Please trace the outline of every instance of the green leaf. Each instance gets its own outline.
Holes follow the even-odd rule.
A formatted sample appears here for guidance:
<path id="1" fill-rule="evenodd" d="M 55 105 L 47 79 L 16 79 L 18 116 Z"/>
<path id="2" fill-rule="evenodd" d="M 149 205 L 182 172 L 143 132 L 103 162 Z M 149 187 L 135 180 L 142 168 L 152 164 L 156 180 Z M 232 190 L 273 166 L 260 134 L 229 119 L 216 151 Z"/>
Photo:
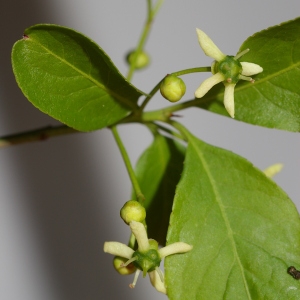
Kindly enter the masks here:
<path id="1" fill-rule="evenodd" d="M 148 236 L 158 241 L 161 245 L 165 245 L 166 239 L 166 235 L 169 224 L 169 219 L 172 208 L 176 185 L 178 184 L 183 167 L 184 154 L 185 150 L 182 146 L 172 140 L 157 133 L 155 134 L 153 143 L 144 152 L 139 159 L 136 168 L 136 175 L 142 191 L 146 199 L 145 202 L 145 206 L 147 213 L 146 219 L 147 223 Z"/>
<path id="2" fill-rule="evenodd" d="M 256 80 L 254 84 L 240 80 L 235 89 L 235 118 L 244 122 L 271 128 L 274 128 L 297 132 L 300 131 L 300 22 L 300 18 L 293 20 L 257 33 L 247 39 L 242 45 L 239 51 L 249 48 L 249 52 L 241 58 L 241 61 L 253 62 L 263 67 L 264 72 L 252 77 Z M 218 85 L 202 98 L 206 102 L 199 107 L 204 108 L 216 113 L 228 116 L 223 104 L 224 90 L 224 85 Z"/>
<path id="3" fill-rule="evenodd" d="M 189 142 L 186 155 L 183 174 L 177 189 L 168 233 L 167 244 L 180 241 L 193 245 L 192 251 L 184 254 L 178 254 L 168 257 L 165 264 L 167 289 L 170 299 L 190 300 L 199 299 L 212 299 L 216 300 L 227 299 L 241 300 L 250 299 L 256 300 L 263 299 L 278 300 L 285 299 L 299 299 L 300 291 L 300 283 L 287 273 L 287 268 L 293 265 L 300 270 L 300 228 L 299 215 L 294 205 L 283 191 L 271 180 L 242 157 L 230 152 L 207 144 L 186 132 Z"/>
<path id="4" fill-rule="evenodd" d="M 82 131 L 90 131 L 108 126 L 118 121 L 137 108 L 137 100 L 142 93 L 129 83 L 119 72 L 105 52 L 94 42 L 85 36 L 71 29 L 55 25 L 42 24 L 33 26 L 25 30 L 24 37 L 13 46 L 12 59 L 13 70 L 18 84 L 24 94 L 32 104 L 45 113 L 75 129 Z"/>

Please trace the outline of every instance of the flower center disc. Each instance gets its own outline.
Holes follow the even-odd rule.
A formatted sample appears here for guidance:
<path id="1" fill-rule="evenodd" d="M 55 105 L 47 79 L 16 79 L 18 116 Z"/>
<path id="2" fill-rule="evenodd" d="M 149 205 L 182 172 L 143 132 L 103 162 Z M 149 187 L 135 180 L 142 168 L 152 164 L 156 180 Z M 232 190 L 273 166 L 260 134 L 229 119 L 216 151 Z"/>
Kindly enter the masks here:
<path id="1" fill-rule="evenodd" d="M 241 75 L 242 71 L 242 67 L 241 63 L 232 56 L 226 56 L 224 59 L 219 62 L 217 62 L 214 66 L 214 72 L 223 74 L 226 82 L 230 82 L 234 84 L 238 82 L 240 78 L 238 77 Z"/>
<path id="2" fill-rule="evenodd" d="M 151 271 L 155 270 L 156 267 L 159 267 L 161 260 L 161 259 L 157 250 L 153 249 L 151 249 L 146 252 L 142 253 L 138 251 L 134 252 L 133 257 L 135 257 L 137 258 L 133 263 L 137 268 L 143 271 L 143 276 L 145 277 L 147 272 L 151 272 Z"/>

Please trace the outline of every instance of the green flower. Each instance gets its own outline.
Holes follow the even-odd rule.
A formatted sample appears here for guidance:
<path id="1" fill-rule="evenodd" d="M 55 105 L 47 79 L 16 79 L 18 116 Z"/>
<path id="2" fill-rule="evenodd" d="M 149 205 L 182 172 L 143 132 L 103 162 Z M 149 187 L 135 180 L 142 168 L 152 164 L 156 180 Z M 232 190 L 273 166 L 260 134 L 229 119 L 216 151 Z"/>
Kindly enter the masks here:
<path id="1" fill-rule="evenodd" d="M 130 286 L 131 288 L 135 287 L 138 277 L 142 270 L 144 278 L 148 272 L 152 284 L 158 291 L 166 294 L 166 288 L 164 284 L 164 277 L 163 273 L 159 268 L 161 260 L 167 256 L 174 254 L 187 252 L 191 250 L 192 246 L 183 242 L 174 243 L 160 249 L 158 249 L 158 243 L 154 240 L 148 238 L 146 230 L 143 224 L 139 222 L 133 221 L 129 225 L 131 230 L 137 241 L 138 245 L 138 249 L 135 252 L 133 249 L 122 243 L 116 242 L 105 242 L 104 247 L 104 252 L 128 259 L 128 261 L 122 265 L 125 267 L 131 263 L 137 268 L 133 282 Z"/>
<path id="2" fill-rule="evenodd" d="M 234 108 L 234 89 L 237 82 L 242 79 L 253 83 L 255 81 L 250 76 L 263 72 L 263 68 L 256 64 L 247 62 L 239 62 L 238 59 L 249 51 L 249 48 L 239 53 L 235 56 L 229 56 L 224 54 L 204 32 L 199 29 L 196 29 L 200 46 L 206 55 L 214 59 L 211 70 L 214 76 L 212 76 L 202 82 L 195 93 L 195 98 L 201 98 L 215 85 L 221 82 L 223 82 L 225 86 L 224 101 L 224 106 L 231 117 L 234 118 L 235 109 Z"/>

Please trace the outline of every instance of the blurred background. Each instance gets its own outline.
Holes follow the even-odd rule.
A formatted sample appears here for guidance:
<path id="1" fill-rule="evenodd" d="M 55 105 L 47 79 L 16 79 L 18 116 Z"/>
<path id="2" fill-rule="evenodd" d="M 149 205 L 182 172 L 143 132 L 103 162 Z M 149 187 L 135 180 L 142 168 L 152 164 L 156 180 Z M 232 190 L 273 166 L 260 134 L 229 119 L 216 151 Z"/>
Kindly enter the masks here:
<path id="1" fill-rule="evenodd" d="M 47 300 L 142 299 L 167 299 L 152 288 L 148 279 L 139 278 L 136 288 L 132 290 L 128 288 L 134 276 L 123 277 L 117 274 L 112 267 L 112 256 L 102 252 L 103 242 L 109 240 L 127 243 L 129 229 L 119 217 L 119 209 L 130 196 L 131 186 L 122 160 L 109 130 L 104 129 L 96 132 L 58 137 L 45 141 L 0 149 L 1 180 L 0 215 L 0 299 L 15 300 Z M 25 28 L 38 23 L 54 23 L 74 28 L 95 40 L 108 54 L 122 73 L 126 74 L 125 54 L 136 46 L 146 15 L 146 0 L 43 0 L 8 0 L 0 3 L 1 52 L 0 59 L 0 135 L 2 136 L 58 123 L 34 108 L 24 97 L 16 84 L 11 70 L 10 53 L 14 42 L 21 38 Z M 167 73 L 193 67 L 210 65 L 211 59 L 204 55 L 198 44 L 194 28 L 198 27 L 206 32 L 225 53 L 235 54 L 244 40 L 255 32 L 299 16 L 299 0 L 263 0 L 244 1 L 232 0 L 223 1 L 175 0 L 166 0 L 154 23 L 146 48 L 152 59 L 150 67 L 133 75 L 133 84 L 147 93 Z M 286 167 L 274 178 L 300 209 L 300 183 L 299 134 L 261 128 L 193 108 L 181 112 L 183 122 L 197 136 L 207 142 L 233 151 L 245 157 L 262 170 L 273 163 L 282 162 Z M 119 129 L 134 164 L 151 141 L 150 133 L 140 125 L 122 125 Z M 207 75 L 192 74 L 183 77 L 188 88 L 184 99 L 191 99 L 196 88 Z M 153 109 L 168 105 L 161 96 L 157 95 L 147 109 Z"/>

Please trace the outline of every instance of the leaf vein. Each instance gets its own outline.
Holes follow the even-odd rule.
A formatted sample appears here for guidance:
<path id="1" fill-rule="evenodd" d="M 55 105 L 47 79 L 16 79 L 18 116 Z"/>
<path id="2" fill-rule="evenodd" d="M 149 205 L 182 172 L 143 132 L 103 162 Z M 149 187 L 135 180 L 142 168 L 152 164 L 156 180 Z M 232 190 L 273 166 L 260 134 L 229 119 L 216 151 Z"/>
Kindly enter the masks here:
<path id="1" fill-rule="evenodd" d="M 40 43 L 37 41 L 30 39 L 30 41 L 37 44 L 38 45 L 51 55 L 68 66 L 75 71 L 80 74 L 85 78 L 89 80 L 94 84 L 101 89 L 105 91 L 112 96 L 123 102 L 125 105 L 130 107 L 135 110 L 138 106 L 134 103 L 125 98 L 111 90 L 106 87 L 98 81 L 88 74 L 76 67 L 64 58 L 56 54 L 45 46 Z"/>

